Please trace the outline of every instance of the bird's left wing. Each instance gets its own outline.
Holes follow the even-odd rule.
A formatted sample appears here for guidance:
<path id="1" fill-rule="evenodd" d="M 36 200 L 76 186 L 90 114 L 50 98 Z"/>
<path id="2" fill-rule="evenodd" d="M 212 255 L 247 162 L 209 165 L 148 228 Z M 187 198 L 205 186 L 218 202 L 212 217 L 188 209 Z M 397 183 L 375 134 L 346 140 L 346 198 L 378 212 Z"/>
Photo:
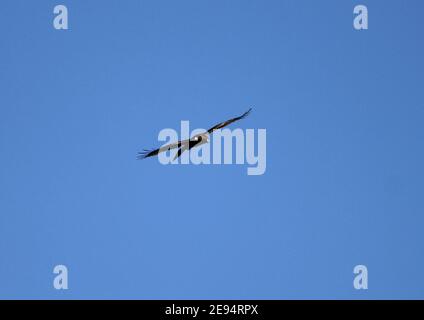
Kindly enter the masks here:
<path id="1" fill-rule="evenodd" d="M 138 153 L 137 159 L 143 159 L 149 157 L 155 156 L 162 152 L 171 150 L 172 149 L 179 148 L 189 143 L 189 139 L 185 139 L 187 140 L 184 140 L 169 144 L 163 146 L 157 149 L 149 150 L 144 149 L 143 151 Z"/>
<path id="2" fill-rule="evenodd" d="M 215 130 L 220 129 L 226 126 L 227 126 L 232 123 L 242 119 L 246 117 L 251 112 L 252 108 L 250 108 L 250 109 L 241 115 L 241 116 L 230 119 L 226 121 L 220 123 L 216 125 L 208 130 L 207 129 L 208 133 L 212 133 Z"/>

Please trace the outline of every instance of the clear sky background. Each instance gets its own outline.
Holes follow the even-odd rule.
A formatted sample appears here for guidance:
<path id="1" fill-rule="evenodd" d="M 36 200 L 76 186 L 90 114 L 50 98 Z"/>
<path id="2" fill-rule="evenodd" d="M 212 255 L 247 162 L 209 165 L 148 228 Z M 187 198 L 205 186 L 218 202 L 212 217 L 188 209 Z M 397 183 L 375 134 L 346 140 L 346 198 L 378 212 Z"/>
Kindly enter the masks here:
<path id="1" fill-rule="evenodd" d="M 30 1 L 2 0 L 0 10 L 0 298 L 51 298 L 210 299 L 377 298 L 424 298 L 424 205 L 423 188 L 424 90 L 423 1 L 294 1 L 225 0 L 137 1 Z M 156 158 L 138 161 L 134 158 L 141 149 L 160 145 L 156 138 L 161 128 L 179 128 L 181 120 L 190 120 L 191 128 L 204 128 L 243 112 L 252 105 L 252 115 L 232 127 L 267 129 L 267 170 L 263 176 L 247 176 L 247 165 L 161 165 Z M 369 10 L 369 31 L 356 31 L 353 27 L 353 6 L 366 3 Z M 70 30 L 60 31 L 53 29 L 53 7 L 58 4 L 68 5 Z M 53 266 L 64 263 L 69 269 L 69 291 L 53 289 Z M 353 288 L 353 267 L 365 263 L 369 272 L 369 290 L 358 291 Z"/>

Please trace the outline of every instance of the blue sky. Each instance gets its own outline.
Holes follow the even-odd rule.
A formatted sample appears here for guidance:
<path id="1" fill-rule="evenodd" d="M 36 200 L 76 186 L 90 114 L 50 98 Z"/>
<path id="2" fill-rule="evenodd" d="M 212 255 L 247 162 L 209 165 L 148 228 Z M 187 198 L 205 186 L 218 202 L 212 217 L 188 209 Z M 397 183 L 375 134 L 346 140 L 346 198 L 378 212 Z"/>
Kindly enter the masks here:
<path id="1" fill-rule="evenodd" d="M 423 171 L 424 62 L 422 1 L 260 1 L 256 0 L 172 1 L 6 1 L 1 2 L 0 23 L 0 298 L 11 298 L 226 299 L 329 299 L 424 298 Z M 247 176 L 247 165 L 162 165 L 155 159 L 135 161 L 137 150 L 158 145 L 157 136 L 161 128 L 179 128 L 181 120 L 189 120 L 192 127 L 207 127 L 244 111 L 252 105 L 254 109 L 250 117 L 232 127 L 267 129 L 267 170 L 263 176 Z M 361 2 L 369 7 L 369 31 L 353 30 L 353 7 Z M 60 31 L 53 29 L 53 7 L 64 3 L 69 9 L 69 30 Z M 62 263 L 69 269 L 69 289 L 60 291 L 53 289 L 53 268 Z M 357 291 L 352 287 L 354 265 L 367 265 L 370 289 Z"/>

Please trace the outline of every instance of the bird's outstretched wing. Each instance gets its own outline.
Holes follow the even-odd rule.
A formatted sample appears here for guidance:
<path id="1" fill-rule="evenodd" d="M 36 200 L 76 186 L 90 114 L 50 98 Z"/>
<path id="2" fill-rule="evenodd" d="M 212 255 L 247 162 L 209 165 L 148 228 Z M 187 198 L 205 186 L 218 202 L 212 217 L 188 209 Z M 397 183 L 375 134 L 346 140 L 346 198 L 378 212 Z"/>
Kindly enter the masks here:
<path id="1" fill-rule="evenodd" d="M 144 149 L 142 152 L 138 152 L 137 160 L 138 159 L 140 160 L 149 157 L 155 156 L 162 152 L 168 151 L 172 149 L 179 148 L 189 143 L 189 139 L 185 140 L 184 140 L 169 144 L 163 146 L 157 149 L 153 149 L 149 150 Z"/>
<path id="2" fill-rule="evenodd" d="M 211 133 L 215 130 L 220 129 L 226 126 L 227 126 L 232 123 L 242 119 L 246 117 L 251 112 L 252 108 L 250 108 L 250 109 L 241 115 L 241 116 L 230 119 L 226 121 L 222 122 L 207 130 L 209 132 L 207 133 Z"/>

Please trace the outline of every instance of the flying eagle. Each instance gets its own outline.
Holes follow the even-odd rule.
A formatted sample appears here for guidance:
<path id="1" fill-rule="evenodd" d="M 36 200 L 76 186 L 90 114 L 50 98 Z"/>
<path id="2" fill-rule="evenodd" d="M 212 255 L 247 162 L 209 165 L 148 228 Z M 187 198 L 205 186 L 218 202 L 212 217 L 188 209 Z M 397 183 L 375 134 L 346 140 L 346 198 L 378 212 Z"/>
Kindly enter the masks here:
<path id="1" fill-rule="evenodd" d="M 227 126 L 232 123 L 242 119 L 246 117 L 252 109 L 251 107 L 249 110 L 242 114 L 243 115 L 228 120 L 217 124 L 203 133 L 198 134 L 189 139 L 177 141 L 177 142 L 165 145 L 160 148 L 152 150 L 148 150 L 144 149 L 143 151 L 138 153 L 137 159 L 143 159 L 149 157 L 155 156 L 162 152 L 177 148 L 179 148 L 173 160 L 178 159 L 184 151 L 189 150 L 196 146 L 209 142 L 208 138 L 215 130 L 220 129 Z"/>

